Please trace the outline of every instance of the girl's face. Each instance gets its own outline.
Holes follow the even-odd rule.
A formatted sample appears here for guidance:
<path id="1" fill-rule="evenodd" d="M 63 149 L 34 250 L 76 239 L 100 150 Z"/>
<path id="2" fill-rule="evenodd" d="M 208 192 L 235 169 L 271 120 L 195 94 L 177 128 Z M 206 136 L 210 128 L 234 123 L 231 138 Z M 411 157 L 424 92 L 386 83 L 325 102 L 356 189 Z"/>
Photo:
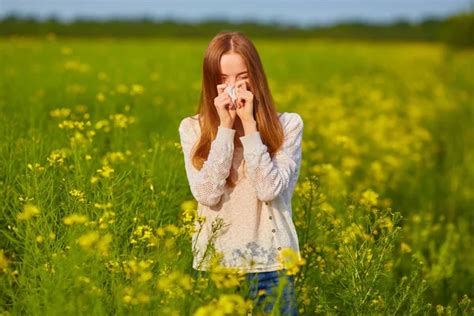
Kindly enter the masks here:
<path id="1" fill-rule="evenodd" d="M 229 86 L 230 85 L 235 85 L 237 81 L 244 80 L 247 82 L 247 87 L 249 87 L 249 80 L 248 82 L 249 77 L 247 68 L 243 59 L 240 54 L 234 53 L 223 54 L 220 61 L 221 74 L 220 72 L 220 83 L 225 83 Z"/>

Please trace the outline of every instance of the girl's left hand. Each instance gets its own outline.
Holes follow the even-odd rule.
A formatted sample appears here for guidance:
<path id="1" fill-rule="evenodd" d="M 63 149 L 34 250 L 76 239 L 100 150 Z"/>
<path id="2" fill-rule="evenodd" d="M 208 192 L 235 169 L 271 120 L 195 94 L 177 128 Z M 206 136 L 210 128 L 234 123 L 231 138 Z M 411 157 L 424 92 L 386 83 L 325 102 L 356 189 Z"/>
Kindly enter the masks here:
<path id="1" fill-rule="evenodd" d="M 254 120 L 253 110 L 254 102 L 254 96 L 251 91 L 247 90 L 247 82 L 244 78 L 244 80 L 237 81 L 236 86 L 236 94 L 237 98 L 236 101 L 236 112 L 239 117 L 242 121 L 249 121 Z"/>

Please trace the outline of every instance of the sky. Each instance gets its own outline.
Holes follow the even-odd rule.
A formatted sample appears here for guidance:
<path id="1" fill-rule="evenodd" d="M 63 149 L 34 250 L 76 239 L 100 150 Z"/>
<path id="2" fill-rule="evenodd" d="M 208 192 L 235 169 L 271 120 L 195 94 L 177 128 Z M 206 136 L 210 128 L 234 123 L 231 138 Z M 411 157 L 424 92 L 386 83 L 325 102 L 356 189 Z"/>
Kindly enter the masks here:
<path id="1" fill-rule="evenodd" d="M 43 19 L 53 16 L 61 20 L 70 21 L 81 16 L 96 19 L 119 18 L 125 18 L 129 19 L 145 17 L 157 20 L 170 19 L 184 21 L 197 22 L 209 19 L 223 19 L 234 22 L 238 22 L 251 20 L 266 23 L 276 23 L 303 27 L 314 25 L 333 24 L 341 21 L 356 20 L 380 23 L 389 23 L 395 20 L 400 19 L 416 22 L 428 17 L 443 17 L 463 11 L 474 8 L 474 0 L 304 0 L 235 0 L 231 2 L 218 0 L 77 0 L 0 0 L 0 18 L 10 14 L 21 16 L 31 16 Z"/>

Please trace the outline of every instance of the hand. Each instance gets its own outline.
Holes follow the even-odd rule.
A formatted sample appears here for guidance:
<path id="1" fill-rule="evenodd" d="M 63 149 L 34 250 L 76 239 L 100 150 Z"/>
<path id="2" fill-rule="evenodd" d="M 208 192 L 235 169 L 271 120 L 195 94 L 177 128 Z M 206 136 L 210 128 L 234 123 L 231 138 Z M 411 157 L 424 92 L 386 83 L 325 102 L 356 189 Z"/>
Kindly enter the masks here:
<path id="1" fill-rule="evenodd" d="M 217 85 L 218 96 L 214 100 L 214 104 L 216 107 L 220 120 L 220 125 L 229 128 L 233 128 L 234 122 L 236 115 L 236 109 L 232 102 L 231 98 L 224 90 L 228 84 L 225 83 Z"/>
<path id="2" fill-rule="evenodd" d="M 251 91 L 247 90 L 247 82 L 244 78 L 244 80 L 237 81 L 236 86 L 236 94 L 237 98 L 236 103 L 237 108 L 236 110 L 237 114 L 243 123 L 246 122 L 250 122 L 255 120 L 253 113 L 254 102 L 254 96 Z"/>

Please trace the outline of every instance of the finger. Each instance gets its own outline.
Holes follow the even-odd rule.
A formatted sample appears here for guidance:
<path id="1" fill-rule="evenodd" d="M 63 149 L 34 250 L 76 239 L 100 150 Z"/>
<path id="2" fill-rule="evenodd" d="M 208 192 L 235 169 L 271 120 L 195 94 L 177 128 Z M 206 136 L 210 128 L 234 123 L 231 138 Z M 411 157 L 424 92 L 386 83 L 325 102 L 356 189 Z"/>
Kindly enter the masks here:
<path id="1" fill-rule="evenodd" d="M 226 109 L 232 104 L 228 98 L 223 95 L 222 94 L 223 99 L 222 97 L 217 103 L 216 101 L 216 108 L 221 109 Z"/>
<path id="2" fill-rule="evenodd" d="M 241 97 L 239 97 L 236 101 L 236 102 L 238 106 L 238 108 L 239 108 L 243 107 L 244 103 L 244 99 Z"/>
<path id="3" fill-rule="evenodd" d="M 223 101 L 225 105 L 226 104 L 229 108 L 235 106 L 235 105 L 232 101 L 231 97 L 227 95 L 226 94 Z"/>
<path id="4" fill-rule="evenodd" d="M 219 84 L 217 85 L 217 89 L 218 95 L 222 94 L 224 91 L 227 85 L 226 83 L 222 83 L 224 84 Z"/>
<path id="5" fill-rule="evenodd" d="M 241 79 L 243 80 L 240 80 L 236 82 L 236 86 L 239 91 L 242 90 L 246 90 L 247 88 L 246 84 L 246 80 L 245 79 Z"/>

